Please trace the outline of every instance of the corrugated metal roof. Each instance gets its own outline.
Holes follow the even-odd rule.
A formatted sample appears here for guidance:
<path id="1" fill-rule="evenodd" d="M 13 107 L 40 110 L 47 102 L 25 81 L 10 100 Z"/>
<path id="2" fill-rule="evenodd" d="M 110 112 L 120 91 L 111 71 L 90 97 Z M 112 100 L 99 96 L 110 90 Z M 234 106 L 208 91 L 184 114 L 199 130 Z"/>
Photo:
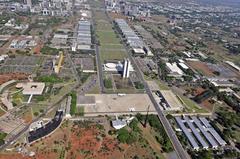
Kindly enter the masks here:
<path id="1" fill-rule="evenodd" d="M 196 129 L 193 124 L 190 120 L 189 117 L 185 116 L 184 115 L 184 120 L 185 120 L 192 131 L 194 135 L 201 144 L 203 147 L 204 148 L 208 148 L 209 146 L 208 145 L 200 134 Z"/>
<path id="2" fill-rule="evenodd" d="M 205 122 L 205 126 L 206 124 L 209 131 L 220 145 L 222 146 L 226 145 L 226 143 L 215 130 L 209 123 L 206 118 L 202 117 L 200 119 L 204 124 Z"/>
<path id="3" fill-rule="evenodd" d="M 197 120 L 197 117 L 192 117 L 192 119 L 193 119 L 195 123 L 198 127 L 202 133 L 211 145 L 213 148 L 217 147 L 218 145 L 209 133 L 205 130 L 204 130 L 203 126 L 200 122 L 198 118 Z"/>
<path id="4" fill-rule="evenodd" d="M 199 147 L 197 143 L 190 132 L 188 130 L 182 121 L 183 120 L 179 117 L 175 117 L 176 120 L 178 124 L 182 130 L 184 134 L 185 134 L 188 139 L 188 140 L 194 149 L 199 149 Z"/>

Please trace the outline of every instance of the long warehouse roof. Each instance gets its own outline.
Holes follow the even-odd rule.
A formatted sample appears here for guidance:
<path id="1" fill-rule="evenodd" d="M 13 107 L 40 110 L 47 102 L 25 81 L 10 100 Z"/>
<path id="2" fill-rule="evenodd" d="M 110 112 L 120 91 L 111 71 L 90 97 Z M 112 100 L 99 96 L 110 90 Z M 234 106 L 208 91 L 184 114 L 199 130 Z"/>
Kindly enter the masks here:
<path id="1" fill-rule="evenodd" d="M 197 126 L 208 141 L 211 145 L 213 148 L 217 147 L 218 145 L 209 133 L 205 130 L 204 131 L 203 125 L 202 125 L 197 117 L 193 116 L 192 118 Z"/>
<path id="2" fill-rule="evenodd" d="M 192 131 L 194 135 L 201 144 L 203 147 L 204 148 L 208 148 L 209 146 L 208 145 L 203 138 L 196 129 L 193 124 L 190 120 L 189 117 L 185 116 L 184 115 L 184 120 L 185 120 Z"/>
<path id="3" fill-rule="evenodd" d="M 193 148 L 195 149 L 199 149 L 199 147 L 196 141 L 192 135 L 188 130 L 182 121 L 183 120 L 179 117 L 175 117 L 176 120 L 178 124 L 182 130 L 184 134 L 185 134 Z"/>
<path id="4" fill-rule="evenodd" d="M 226 145 L 226 143 L 215 130 L 209 123 L 209 122 L 205 117 L 201 117 L 199 118 L 203 124 L 207 127 L 209 131 L 220 145 L 222 146 Z"/>

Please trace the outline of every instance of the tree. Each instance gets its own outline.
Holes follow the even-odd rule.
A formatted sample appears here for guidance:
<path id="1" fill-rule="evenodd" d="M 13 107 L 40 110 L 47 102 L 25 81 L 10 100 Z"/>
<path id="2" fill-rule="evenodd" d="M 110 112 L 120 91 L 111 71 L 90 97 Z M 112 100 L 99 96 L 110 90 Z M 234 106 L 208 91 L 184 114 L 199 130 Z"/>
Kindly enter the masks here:
<path id="1" fill-rule="evenodd" d="M 135 119 L 133 119 L 131 123 L 130 122 L 129 126 L 133 131 L 137 132 L 141 131 L 140 130 L 138 126 L 138 121 Z"/>
<path id="2" fill-rule="evenodd" d="M 129 133 L 128 130 L 127 130 L 124 128 L 120 129 L 118 132 L 118 137 L 117 135 L 118 140 L 122 143 L 126 143 L 129 137 Z"/>
<path id="3" fill-rule="evenodd" d="M 34 116 L 38 116 L 40 114 L 38 112 L 34 112 Z"/>
<path id="4" fill-rule="evenodd" d="M 77 105 L 77 97 L 76 92 L 73 92 L 69 95 L 72 97 L 71 101 L 70 114 L 73 115 L 76 113 L 77 108 L 76 103 Z"/>
<path id="5" fill-rule="evenodd" d="M 214 75 L 219 76 L 220 74 L 220 72 L 218 71 L 214 71 L 213 74 L 216 74 Z"/>
<path id="6" fill-rule="evenodd" d="M 137 113 L 135 117 L 139 120 L 137 121 L 141 121 L 145 118 L 144 117 L 142 114 L 138 113 Z"/>
<path id="7" fill-rule="evenodd" d="M 108 89 L 112 88 L 112 83 L 111 79 L 104 79 L 104 86 Z"/>
<path id="8" fill-rule="evenodd" d="M 134 83 L 137 90 L 138 89 L 144 89 L 144 85 L 140 82 L 138 81 Z"/>

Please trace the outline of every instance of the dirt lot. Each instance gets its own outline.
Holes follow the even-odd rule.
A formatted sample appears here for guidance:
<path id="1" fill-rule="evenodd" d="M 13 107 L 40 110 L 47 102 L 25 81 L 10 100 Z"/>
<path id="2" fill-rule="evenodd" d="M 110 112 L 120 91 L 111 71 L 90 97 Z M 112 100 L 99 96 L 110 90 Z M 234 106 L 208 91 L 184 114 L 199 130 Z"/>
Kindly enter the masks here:
<path id="1" fill-rule="evenodd" d="M 94 123 L 86 121 L 82 122 L 75 122 L 65 121 L 60 128 L 56 131 L 50 136 L 45 139 L 35 143 L 25 148 L 29 152 L 31 151 L 36 153 L 34 159 L 58 159 L 73 159 L 71 158 L 79 159 L 87 158 L 102 159 L 129 159 L 135 156 L 142 158 L 150 159 L 154 157 L 154 152 L 163 158 L 164 158 L 161 153 L 161 147 L 152 134 L 153 133 L 150 127 L 148 127 L 145 129 L 139 124 L 143 136 L 147 136 L 143 140 L 146 142 L 146 146 L 144 146 L 138 141 L 130 145 L 121 143 L 120 144 L 115 135 L 108 135 L 105 128 L 109 123 L 104 124 L 104 126 Z M 29 159 L 30 157 L 22 155 L 21 153 L 11 152 L 2 152 L 0 155 L 0 159 Z M 151 142 L 151 144 L 147 144 L 147 143 Z"/>
<path id="2" fill-rule="evenodd" d="M 23 73 L 6 73 L 8 74 L 4 74 L 0 75 L 0 84 L 2 84 L 10 80 L 16 79 L 14 80 L 20 80 L 27 79 L 28 75 Z"/>
<path id="3" fill-rule="evenodd" d="M 201 104 L 201 106 L 212 112 L 214 108 L 214 104 L 211 104 L 209 100 L 204 100 Z"/>
<path id="4" fill-rule="evenodd" d="M 208 67 L 206 63 L 198 61 L 189 61 L 186 63 L 190 65 L 190 67 L 191 67 L 195 70 L 202 74 L 202 75 L 210 77 L 213 77 L 214 75 L 213 71 Z"/>
<path id="5" fill-rule="evenodd" d="M 201 87 L 197 87 L 197 89 L 196 87 L 193 93 L 194 93 L 194 96 L 196 96 L 204 92 L 206 90 Z"/>

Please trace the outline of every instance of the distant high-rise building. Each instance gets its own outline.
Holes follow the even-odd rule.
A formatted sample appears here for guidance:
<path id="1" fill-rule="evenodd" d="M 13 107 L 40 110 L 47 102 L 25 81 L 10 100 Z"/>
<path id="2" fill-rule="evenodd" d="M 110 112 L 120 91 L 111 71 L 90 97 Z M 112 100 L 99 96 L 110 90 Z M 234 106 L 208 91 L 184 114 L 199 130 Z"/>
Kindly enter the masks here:
<path id="1" fill-rule="evenodd" d="M 125 59 L 124 61 L 123 72 L 123 78 L 128 78 L 129 77 L 130 67 L 130 60 L 129 59 Z"/>
<path id="2" fill-rule="evenodd" d="M 32 8 L 32 0 L 27 0 L 27 6 L 30 8 Z"/>

